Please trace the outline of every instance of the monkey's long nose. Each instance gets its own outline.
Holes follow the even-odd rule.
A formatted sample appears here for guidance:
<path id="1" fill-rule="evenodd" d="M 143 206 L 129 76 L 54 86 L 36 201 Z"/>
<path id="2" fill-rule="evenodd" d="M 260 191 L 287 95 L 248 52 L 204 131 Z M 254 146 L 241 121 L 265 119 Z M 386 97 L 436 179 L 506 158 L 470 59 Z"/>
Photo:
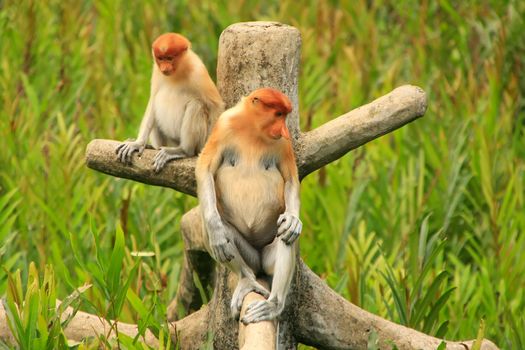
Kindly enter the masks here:
<path id="1" fill-rule="evenodd" d="M 173 72 L 173 68 L 172 65 L 164 63 L 161 63 L 159 66 L 159 67 L 161 71 L 164 75 L 169 75 Z"/>
<path id="2" fill-rule="evenodd" d="M 281 129 L 281 136 L 289 140 L 290 138 L 289 130 L 288 129 L 284 120 Z"/>

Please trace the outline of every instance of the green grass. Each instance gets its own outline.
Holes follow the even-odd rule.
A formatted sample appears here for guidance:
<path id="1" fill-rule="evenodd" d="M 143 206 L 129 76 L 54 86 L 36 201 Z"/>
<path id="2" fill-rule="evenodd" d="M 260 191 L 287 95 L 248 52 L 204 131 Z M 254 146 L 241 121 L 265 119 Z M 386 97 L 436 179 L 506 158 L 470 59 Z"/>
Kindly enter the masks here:
<path id="1" fill-rule="evenodd" d="M 423 331 L 451 339 L 475 339 L 480 332 L 504 349 L 525 349 L 525 78 L 525 2 L 517 1 L 299 1 L 233 2 L 148 0 L 131 4 L 126 1 L 4 1 L 0 4 L 0 271 L 0 292 L 12 312 L 10 319 L 20 338 L 20 348 L 42 349 L 66 344 L 55 314 L 43 305 L 52 305 L 52 297 L 64 299 L 86 284 L 93 284 L 78 299 L 81 310 L 140 324 L 158 334 L 165 332 L 164 308 L 175 293 L 183 252 L 178 223 L 182 214 L 196 204 L 196 200 L 175 192 L 109 177 L 84 167 L 84 147 L 93 138 L 124 139 L 135 135 L 148 98 L 151 67 L 149 47 L 153 37 L 168 30 L 186 34 L 214 76 L 218 38 L 223 28 L 238 21 L 275 20 L 297 26 L 303 35 L 300 99 L 301 127 L 306 131 L 407 83 L 421 86 L 428 93 L 429 107 L 424 118 L 362 147 L 307 178 L 302 185 L 302 217 L 305 229 L 300 245 L 305 261 L 343 296 L 367 310 Z M 106 344 L 106 340 L 98 338 L 77 346 L 90 349 Z M 121 348 L 134 348 L 133 342 L 122 337 Z M 139 257 L 131 252 L 154 252 L 155 256 Z M 20 315 L 14 312 L 23 299 L 27 301 Z"/>

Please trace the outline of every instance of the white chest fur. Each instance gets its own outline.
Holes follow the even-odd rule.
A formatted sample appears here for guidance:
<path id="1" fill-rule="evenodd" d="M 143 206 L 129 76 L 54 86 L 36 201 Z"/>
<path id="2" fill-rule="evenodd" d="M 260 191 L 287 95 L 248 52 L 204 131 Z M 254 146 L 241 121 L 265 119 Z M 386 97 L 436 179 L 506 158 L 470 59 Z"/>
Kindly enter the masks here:
<path id="1" fill-rule="evenodd" d="M 181 126 L 188 102 L 195 98 L 188 90 L 181 86 L 171 84 L 168 86 L 161 86 L 154 99 L 154 110 L 156 125 L 162 130 L 163 134 L 174 140 L 179 140 Z"/>

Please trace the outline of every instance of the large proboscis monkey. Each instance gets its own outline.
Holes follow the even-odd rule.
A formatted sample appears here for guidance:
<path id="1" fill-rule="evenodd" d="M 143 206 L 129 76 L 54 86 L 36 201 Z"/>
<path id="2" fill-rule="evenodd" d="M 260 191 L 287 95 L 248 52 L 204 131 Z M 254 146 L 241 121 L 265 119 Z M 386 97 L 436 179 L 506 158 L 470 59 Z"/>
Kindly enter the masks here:
<path id="1" fill-rule="evenodd" d="M 156 155 L 153 162 L 156 173 L 161 170 L 171 160 L 197 155 L 203 147 L 215 121 L 224 109 L 224 104 L 221 97 L 206 68 L 198 56 L 192 51 L 190 42 L 180 34 L 172 33 L 167 33 L 157 37 L 152 46 L 152 54 L 154 59 L 150 96 L 136 141 L 126 141 L 117 147 L 116 152 L 119 160 L 130 165 L 133 152 L 137 152 L 141 156 L 149 137 L 154 148 L 160 150 Z"/>
<path id="2" fill-rule="evenodd" d="M 250 304 L 241 322 L 246 323 L 275 319 L 283 310 L 295 267 L 296 241 L 302 229 L 299 213 L 300 200 L 298 175 L 289 132 L 285 123 L 287 114 L 291 112 L 291 103 L 287 96 L 274 89 L 264 88 L 253 92 L 220 116 L 197 162 L 196 171 L 199 201 L 208 245 L 207 249 L 215 260 L 226 265 L 239 276 L 239 281 L 232 298 L 231 305 L 232 316 L 238 319 L 244 298 L 251 290 L 263 295 L 268 299 Z M 270 293 L 256 281 L 256 276 L 263 274 L 273 276 Z"/>

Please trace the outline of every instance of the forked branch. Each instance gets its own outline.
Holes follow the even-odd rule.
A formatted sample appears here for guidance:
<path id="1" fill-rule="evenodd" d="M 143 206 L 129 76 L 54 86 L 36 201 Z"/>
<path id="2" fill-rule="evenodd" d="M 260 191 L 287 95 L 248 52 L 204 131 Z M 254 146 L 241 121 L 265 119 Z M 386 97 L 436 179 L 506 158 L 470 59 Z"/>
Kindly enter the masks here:
<path id="1" fill-rule="evenodd" d="M 422 116 L 427 106 L 426 95 L 423 90 L 415 86 L 405 85 L 394 90 L 390 93 L 368 104 L 353 110 L 333 120 L 314 130 L 299 135 L 295 143 L 298 168 L 301 178 L 329 163 L 341 157 L 350 151 L 370 141 L 394 130 Z M 132 166 L 126 165 L 118 161 L 115 151 L 119 142 L 111 140 L 96 139 L 89 143 L 86 150 L 86 162 L 88 167 L 113 176 L 130 179 L 152 185 L 168 187 L 187 194 L 196 196 L 196 184 L 194 174 L 195 158 L 178 160 L 170 163 L 159 174 L 153 171 L 153 158 L 157 151 L 149 149 L 145 150 L 141 157 L 134 156 Z"/>

